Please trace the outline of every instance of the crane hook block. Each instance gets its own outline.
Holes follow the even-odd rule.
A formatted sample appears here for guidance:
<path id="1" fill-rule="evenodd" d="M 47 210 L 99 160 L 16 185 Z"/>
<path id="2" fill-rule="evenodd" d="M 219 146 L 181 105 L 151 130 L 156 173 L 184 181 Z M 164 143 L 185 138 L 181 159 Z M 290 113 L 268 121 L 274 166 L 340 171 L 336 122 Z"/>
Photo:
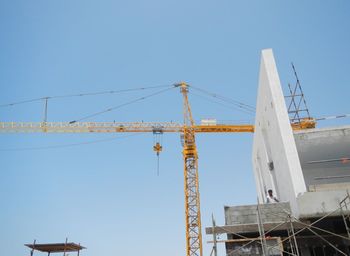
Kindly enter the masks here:
<path id="1" fill-rule="evenodd" d="M 153 149 L 157 154 L 158 156 L 159 154 L 162 150 L 162 147 L 158 141 L 153 147 Z"/>

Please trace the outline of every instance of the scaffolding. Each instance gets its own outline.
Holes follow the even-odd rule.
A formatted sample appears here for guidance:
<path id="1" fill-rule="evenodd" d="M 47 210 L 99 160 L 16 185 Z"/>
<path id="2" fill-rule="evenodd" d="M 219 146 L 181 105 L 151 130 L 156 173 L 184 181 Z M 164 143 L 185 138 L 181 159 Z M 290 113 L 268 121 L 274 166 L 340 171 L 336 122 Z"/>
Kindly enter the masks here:
<path id="1" fill-rule="evenodd" d="M 350 208 L 349 210 L 348 206 L 350 203 L 350 198 L 348 190 L 347 191 L 347 196 L 341 201 L 340 201 L 339 205 L 341 212 L 345 227 L 348 237 L 349 239 L 350 237 L 350 229 L 349 225 L 350 221 Z"/>
<path id="2" fill-rule="evenodd" d="M 304 95 L 300 82 L 300 81 L 293 63 L 291 63 L 293 71 L 296 81 L 293 87 L 289 82 L 288 87 L 289 91 L 289 95 L 285 96 L 286 99 L 289 100 L 288 107 L 288 112 L 290 120 L 290 123 L 296 126 L 301 126 L 304 120 L 311 120 L 311 118 L 309 112 Z"/>
<path id="3" fill-rule="evenodd" d="M 350 196 L 348 191 L 346 197 L 339 202 L 339 207 L 333 211 L 326 214 L 321 217 L 316 219 L 311 222 L 307 220 L 300 220 L 284 209 L 281 209 L 285 220 L 272 226 L 267 223 L 263 223 L 261 216 L 263 214 L 263 210 L 258 203 L 256 209 L 257 219 L 257 223 L 259 235 L 254 237 L 248 236 L 238 232 L 234 232 L 229 228 L 225 226 L 213 226 L 211 229 L 213 233 L 213 237 L 217 237 L 217 233 L 226 233 L 232 235 L 235 239 L 219 240 L 215 240 L 215 247 L 217 243 L 226 243 L 226 256 L 235 256 L 252 255 L 275 256 L 287 255 L 298 256 L 304 256 L 300 250 L 301 246 L 300 244 L 307 239 L 313 241 L 308 248 L 309 252 L 307 255 L 317 256 L 340 255 L 350 255 L 350 238 L 349 234 L 350 218 Z M 346 234 L 338 233 L 327 229 L 319 225 L 323 222 L 335 216 L 337 216 L 343 220 Z M 283 230 L 288 234 L 285 236 L 272 236 L 271 234 L 278 230 Z M 333 241 L 344 241 L 342 245 Z M 269 228 L 264 231 L 264 226 L 269 226 Z M 277 202 L 274 206 L 281 207 Z M 213 243 L 212 240 L 207 243 Z M 321 245 L 323 246 L 315 246 L 317 244 Z M 231 250 L 227 248 L 230 245 Z"/>

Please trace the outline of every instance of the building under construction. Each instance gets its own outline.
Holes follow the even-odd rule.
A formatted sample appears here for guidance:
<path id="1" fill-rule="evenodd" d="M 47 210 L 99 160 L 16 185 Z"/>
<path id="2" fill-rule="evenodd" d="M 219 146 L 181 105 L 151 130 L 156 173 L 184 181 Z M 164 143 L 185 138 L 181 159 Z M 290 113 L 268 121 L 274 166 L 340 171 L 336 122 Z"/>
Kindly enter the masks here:
<path id="1" fill-rule="evenodd" d="M 343 255 L 350 255 L 350 234 L 349 215 L 350 199 L 348 190 L 350 190 L 350 126 L 330 128 L 292 129 L 291 125 L 311 125 L 316 122 L 309 115 L 297 74 L 295 86 L 290 86 L 290 95 L 284 96 L 282 90 L 272 50 L 263 50 L 261 60 L 252 158 L 258 201 L 256 205 L 228 206 L 224 207 L 225 217 L 225 226 L 206 227 L 206 234 L 213 234 L 214 252 L 218 243 L 225 243 L 226 251 L 228 256 L 239 255 L 300 255 L 304 256 Z M 279 202 L 273 203 L 267 203 L 268 190 L 272 190 Z M 218 234 L 227 234 L 227 240 L 217 240 Z"/>

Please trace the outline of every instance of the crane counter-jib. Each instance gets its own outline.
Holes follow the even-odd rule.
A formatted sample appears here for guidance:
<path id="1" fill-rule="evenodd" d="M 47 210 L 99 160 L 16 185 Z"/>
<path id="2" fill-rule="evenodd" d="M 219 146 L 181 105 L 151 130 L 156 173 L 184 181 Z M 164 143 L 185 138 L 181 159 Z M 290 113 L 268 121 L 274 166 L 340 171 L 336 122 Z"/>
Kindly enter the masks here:
<path id="1" fill-rule="evenodd" d="M 65 133 L 104 133 L 133 132 L 156 132 L 179 133 L 183 132 L 184 126 L 183 124 L 172 122 L 130 122 L 126 123 L 116 122 L 77 122 L 73 123 L 65 122 L 0 122 L 0 132 L 6 133 L 11 132 L 30 132 Z M 249 124 L 243 125 L 236 125 L 218 124 L 216 125 L 195 125 L 191 128 L 197 133 L 208 133 L 212 132 L 221 133 L 248 132 L 254 132 L 254 126 Z"/>

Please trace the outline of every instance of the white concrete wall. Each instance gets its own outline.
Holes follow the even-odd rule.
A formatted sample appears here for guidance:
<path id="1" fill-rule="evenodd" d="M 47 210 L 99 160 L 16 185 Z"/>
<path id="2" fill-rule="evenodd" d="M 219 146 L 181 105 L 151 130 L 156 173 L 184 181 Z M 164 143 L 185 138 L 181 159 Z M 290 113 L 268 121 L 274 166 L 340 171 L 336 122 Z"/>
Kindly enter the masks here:
<path id="1" fill-rule="evenodd" d="M 252 159 L 257 190 L 260 202 L 265 202 L 266 193 L 268 189 L 273 189 L 278 198 L 282 201 L 289 201 L 294 215 L 298 217 L 298 208 L 296 199 L 299 194 L 306 192 L 306 188 L 297 150 L 289 120 L 288 115 L 272 50 L 268 49 L 262 51 L 260 68 L 259 83 L 256 112 L 255 128 Z M 273 163 L 273 170 L 269 170 L 269 163 Z"/>

